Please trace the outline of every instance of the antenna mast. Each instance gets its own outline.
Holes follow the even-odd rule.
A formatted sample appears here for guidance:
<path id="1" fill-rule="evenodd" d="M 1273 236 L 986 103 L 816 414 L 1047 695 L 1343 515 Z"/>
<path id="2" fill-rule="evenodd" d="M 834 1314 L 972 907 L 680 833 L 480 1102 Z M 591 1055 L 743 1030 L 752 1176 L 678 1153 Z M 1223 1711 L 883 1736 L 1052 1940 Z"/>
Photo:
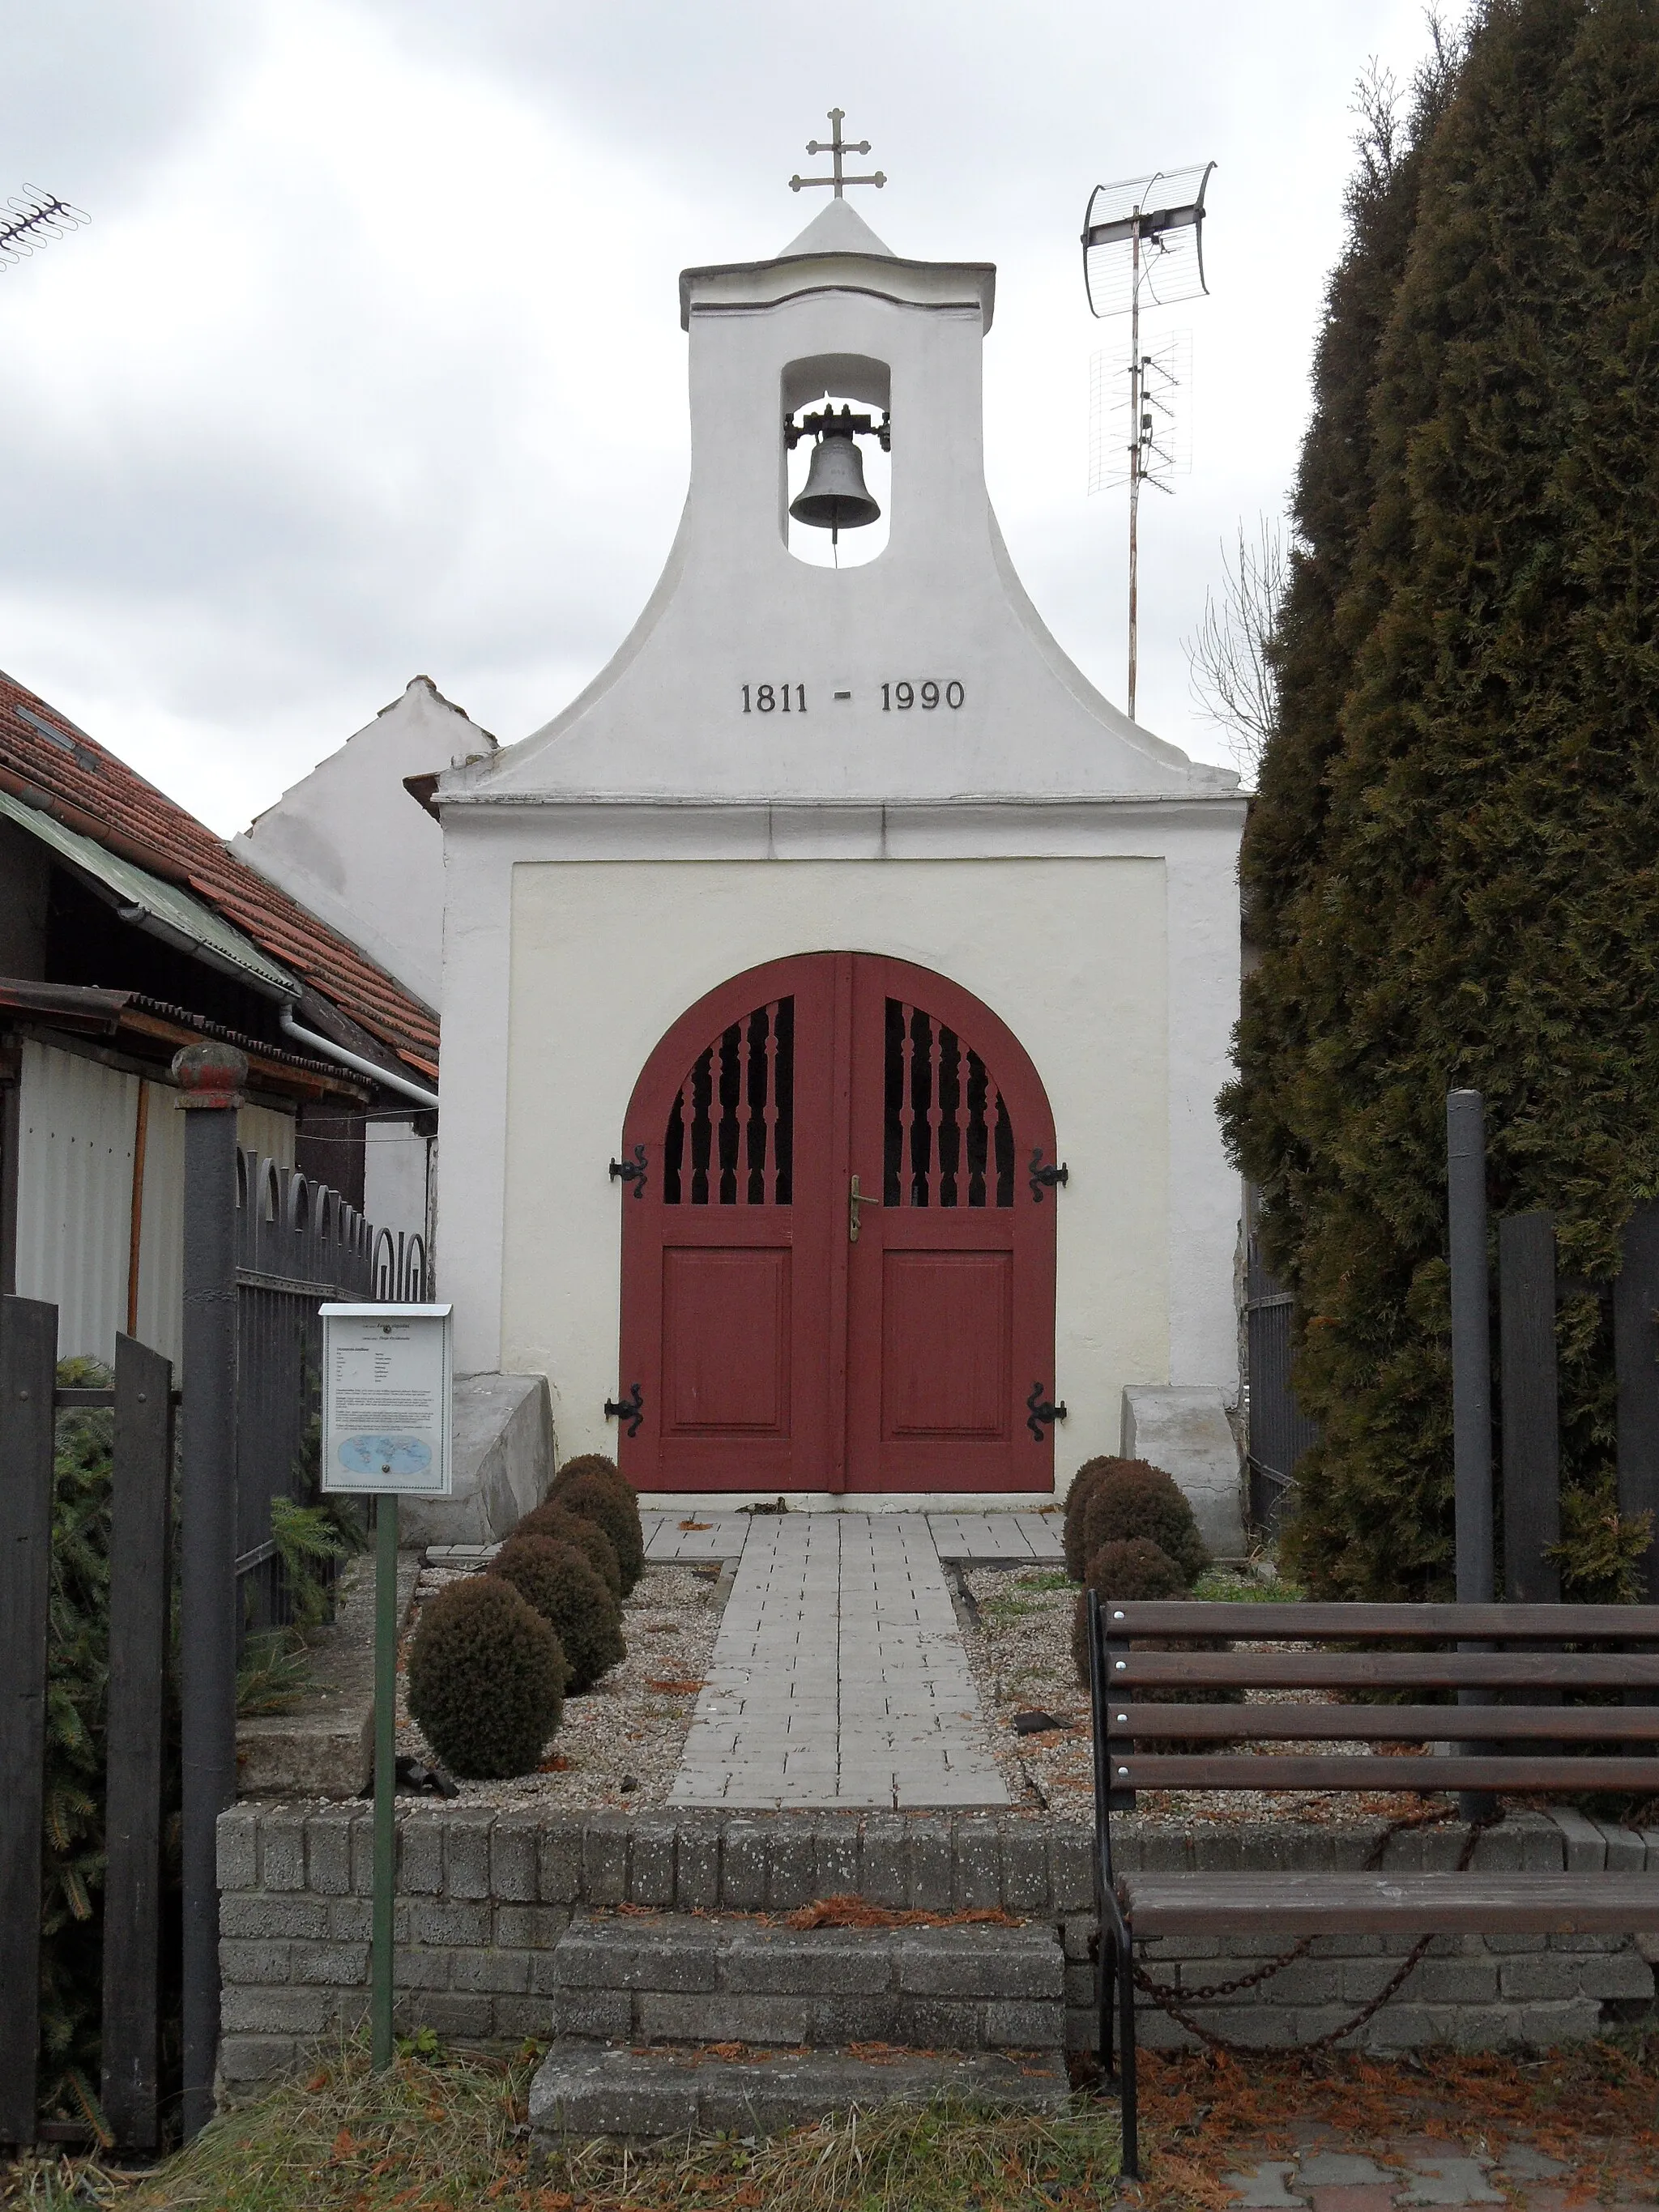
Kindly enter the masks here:
<path id="1" fill-rule="evenodd" d="M 83 211 L 37 186 L 26 183 L 18 195 L 12 196 L 0 208 L 0 270 L 15 265 L 21 259 L 46 246 L 69 228 L 79 227 L 91 220 Z"/>
<path id="2" fill-rule="evenodd" d="M 1127 714 L 1135 720 L 1138 679 L 1138 514 L 1142 482 L 1157 480 L 1147 465 L 1155 450 L 1153 415 L 1148 402 L 1147 374 L 1160 366 L 1141 350 L 1140 319 L 1143 289 L 1149 305 L 1167 305 L 1208 293 L 1203 262 L 1204 199 L 1213 162 L 1096 188 L 1090 197 L 1081 239 L 1087 296 L 1092 314 L 1100 319 L 1127 312 L 1130 319 L 1130 437 L 1127 453 L 1129 495 Z"/>

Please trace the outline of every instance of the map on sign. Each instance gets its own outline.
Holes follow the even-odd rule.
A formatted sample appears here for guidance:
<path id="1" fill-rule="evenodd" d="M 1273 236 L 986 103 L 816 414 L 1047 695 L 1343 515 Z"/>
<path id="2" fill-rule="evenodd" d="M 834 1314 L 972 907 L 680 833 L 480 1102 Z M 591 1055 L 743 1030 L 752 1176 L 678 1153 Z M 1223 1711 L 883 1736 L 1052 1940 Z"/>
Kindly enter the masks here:
<path id="1" fill-rule="evenodd" d="M 325 1491 L 446 1496 L 450 1493 L 451 1369 L 448 1306 L 371 1305 L 324 1305 L 323 1487 Z"/>

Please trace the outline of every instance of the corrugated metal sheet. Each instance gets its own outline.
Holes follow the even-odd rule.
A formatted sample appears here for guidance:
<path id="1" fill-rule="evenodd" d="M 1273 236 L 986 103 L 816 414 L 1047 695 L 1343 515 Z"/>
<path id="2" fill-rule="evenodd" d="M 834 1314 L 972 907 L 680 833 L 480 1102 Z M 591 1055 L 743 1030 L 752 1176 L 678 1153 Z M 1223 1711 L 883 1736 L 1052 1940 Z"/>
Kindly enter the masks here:
<path id="1" fill-rule="evenodd" d="M 178 1109 L 179 1092 L 170 1085 L 149 1082 L 137 1322 L 137 1339 L 179 1364 L 182 1357 L 182 1261 L 185 1203 L 185 1113 Z"/>
<path id="2" fill-rule="evenodd" d="M 59 1354 L 113 1361 L 115 1333 L 125 1328 L 138 1079 L 108 1069 L 94 1060 L 26 1040 L 22 1048 L 16 1279 L 18 1293 L 54 1303 L 59 1309 Z"/>

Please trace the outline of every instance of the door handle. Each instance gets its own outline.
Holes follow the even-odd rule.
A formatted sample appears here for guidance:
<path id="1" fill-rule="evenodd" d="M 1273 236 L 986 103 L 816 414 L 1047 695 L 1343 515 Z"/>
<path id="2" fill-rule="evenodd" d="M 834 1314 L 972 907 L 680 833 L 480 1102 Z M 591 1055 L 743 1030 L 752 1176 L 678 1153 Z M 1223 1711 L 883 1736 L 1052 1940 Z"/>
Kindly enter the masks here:
<path id="1" fill-rule="evenodd" d="M 859 1241 L 860 1206 L 869 1206 L 879 1209 L 884 1203 L 860 1191 L 859 1174 L 854 1173 L 851 1177 L 848 1206 L 848 1242 L 854 1244 Z"/>

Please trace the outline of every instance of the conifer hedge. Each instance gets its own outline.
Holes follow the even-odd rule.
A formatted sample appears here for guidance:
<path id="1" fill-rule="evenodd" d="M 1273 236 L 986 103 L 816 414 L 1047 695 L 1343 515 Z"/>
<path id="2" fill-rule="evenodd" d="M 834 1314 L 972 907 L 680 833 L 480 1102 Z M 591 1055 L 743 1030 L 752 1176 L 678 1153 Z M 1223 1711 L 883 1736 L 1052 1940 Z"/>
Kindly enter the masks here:
<path id="1" fill-rule="evenodd" d="M 1224 1121 L 1238 1160 L 1261 1191 L 1265 1256 L 1298 1297 L 1297 1395 L 1323 1434 L 1303 1464 L 1289 1549 L 1316 1592 L 1376 1598 L 1448 1594 L 1453 1573 L 1443 1099 L 1454 1084 L 1486 1096 L 1493 1216 L 1546 1206 L 1558 1216 L 1563 1273 L 1605 1284 L 1632 1205 L 1659 1192 L 1659 15 L 1650 0 L 1484 0 L 1462 50 L 1425 73 L 1407 143 L 1361 166 L 1317 362 L 1317 399 L 1292 507 L 1300 541 L 1274 644 L 1283 717 L 1265 759 L 1243 862 L 1248 927 L 1261 957 L 1248 983 Z M 1605 1307 L 1587 1294 L 1566 1301 L 1560 1328 L 1567 1595 L 1614 1595 L 1612 1352 Z"/>

